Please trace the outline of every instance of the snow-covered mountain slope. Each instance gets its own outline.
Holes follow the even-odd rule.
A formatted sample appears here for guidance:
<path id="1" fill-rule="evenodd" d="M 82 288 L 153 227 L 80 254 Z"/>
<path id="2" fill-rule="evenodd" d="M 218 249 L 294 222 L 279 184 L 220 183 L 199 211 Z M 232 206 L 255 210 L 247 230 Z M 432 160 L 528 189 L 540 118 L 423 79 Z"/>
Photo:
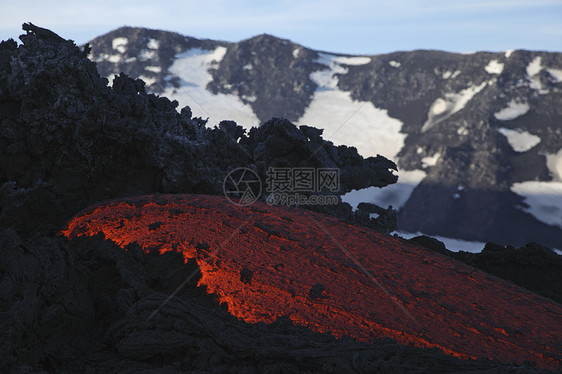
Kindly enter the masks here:
<path id="1" fill-rule="evenodd" d="M 518 245 L 532 240 L 562 249 L 562 53 L 535 52 L 520 50 L 497 53 L 484 52 L 461 54 L 424 50 L 368 56 L 349 56 L 317 51 L 268 35 L 261 35 L 236 43 L 196 39 L 164 31 L 124 27 L 92 40 L 92 59 L 97 62 L 100 73 L 109 78 L 121 72 L 143 79 L 150 91 L 178 100 L 180 108 L 188 105 L 195 116 L 207 117 L 212 125 L 229 118 L 249 129 L 273 117 L 284 117 L 296 123 L 323 128 L 325 138 L 335 143 L 355 146 L 363 156 L 383 155 L 397 162 L 400 169 L 398 183 L 383 189 L 353 192 L 344 198 L 351 202 L 358 199 L 399 208 L 399 230 L 482 242 L 489 241 Z"/>

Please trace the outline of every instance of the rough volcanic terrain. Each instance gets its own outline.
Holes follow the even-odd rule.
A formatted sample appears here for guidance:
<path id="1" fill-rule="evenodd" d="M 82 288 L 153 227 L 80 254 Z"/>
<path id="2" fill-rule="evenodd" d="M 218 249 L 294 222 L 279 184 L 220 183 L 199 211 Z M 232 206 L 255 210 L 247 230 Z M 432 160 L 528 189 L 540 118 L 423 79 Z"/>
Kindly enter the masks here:
<path id="1" fill-rule="evenodd" d="M 295 323 L 319 332 L 329 332 L 338 337 L 346 335 L 366 341 L 379 336 L 391 337 L 402 343 L 425 347 L 437 347 L 449 354 L 464 358 L 492 358 L 504 361 L 535 361 L 542 367 L 559 367 L 562 363 L 562 308 L 559 304 L 531 293 L 449 258 L 389 236 L 340 222 L 336 219 L 296 209 L 285 209 L 257 203 L 249 207 L 238 207 L 224 198 L 198 195 L 162 195 L 110 202 L 90 209 L 73 219 L 63 233 L 70 238 L 101 233 L 122 247 L 135 243 L 146 252 L 155 251 L 162 253 L 175 250 L 182 253 L 186 261 L 195 258 L 203 276 L 199 282 L 226 304 L 233 315 L 249 322 L 271 322 L 285 316 Z"/>
<path id="2" fill-rule="evenodd" d="M 178 110 L 178 103 L 146 92 L 144 82 L 120 74 L 109 87 L 88 57 L 88 47 L 81 48 L 50 31 L 26 23 L 20 45 L 11 39 L 0 43 L 0 372 L 221 372 L 244 373 L 296 372 L 487 372 L 537 372 L 561 359 L 556 344 L 557 325 L 544 332 L 560 305 L 487 274 L 405 242 L 351 223 L 361 223 L 387 232 L 364 212 L 354 212 L 342 204 L 324 210 L 332 218 L 308 211 L 270 207 L 260 203 L 246 209 L 227 204 L 223 198 L 192 195 L 160 195 L 137 197 L 149 194 L 222 194 L 222 182 L 229 171 L 242 165 L 264 177 L 268 166 L 339 167 L 341 193 L 370 186 L 383 187 L 396 183 L 395 163 L 383 157 L 362 158 L 355 149 L 324 141 L 321 130 L 274 118 L 249 133 L 232 121 L 219 122 L 213 129 L 187 107 Z M 552 251 L 531 245 L 511 260 L 511 248 L 489 245 L 487 255 L 462 259 L 550 297 L 559 298 L 560 271 Z M 83 214 L 101 214 L 112 204 L 125 204 L 120 210 L 106 211 L 107 224 L 96 220 L 102 234 L 91 236 L 85 221 L 72 228 L 73 240 L 56 234 L 71 229 L 71 218 L 91 205 Z M 468 310 L 456 310 L 437 289 L 474 291 L 474 281 L 499 295 L 491 301 L 488 293 L 458 301 Z M 289 313 L 274 312 L 277 305 L 248 303 L 237 299 L 236 288 L 254 301 L 268 287 L 279 295 Z M 344 301 L 336 297 L 349 279 L 363 292 L 372 291 L 372 296 L 356 295 L 346 287 Z M 452 318 L 460 313 L 467 327 L 443 324 L 429 317 Z M 430 290 L 418 273 L 407 277 L 410 264 L 437 271 L 425 274 Z M 332 323 L 333 311 L 356 317 L 358 322 Z M 442 271 L 453 274 L 454 283 L 440 285 L 435 277 Z M 149 221 L 135 214 L 147 208 L 163 217 Z M 223 237 L 228 258 L 211 257 Z M 299 269 L 300 262 L 315 279 L 286 274 Z M 481 347 L 462 347 L 457 342 L 471 338 L 483 343 Z M 481 310 L 505 301 L 485 319 Z M 213 48 L 213 42 L 192 41 L 197 48 Z M 553 283 L 536 284 L 537 273 Z M 182 206 L 167 210 L 166 204 L 182 201 Z M 311 229 L 307 218 L 315 219 L 320 228 Z M 371 270 L 373 278 L 366 277 L 359 264 Z M 376 334 L 366 332 L 367 325 L 376 327 Z M 512 312 L 498 321 L 502 309 Z M 125 242 L 110 237 L 120 232 Z M 526 347 L 522 360 L 514 355 Z M 229 255 L 242 256 L 236 264 Z M 99 205 L 101 200 L 122 199 Z M 340 243 L 335 249 L 331 236 Z M 294 254 L 301 254 L 297 265 Z M 529 325 L 530 316 L 538 320 Z"/>

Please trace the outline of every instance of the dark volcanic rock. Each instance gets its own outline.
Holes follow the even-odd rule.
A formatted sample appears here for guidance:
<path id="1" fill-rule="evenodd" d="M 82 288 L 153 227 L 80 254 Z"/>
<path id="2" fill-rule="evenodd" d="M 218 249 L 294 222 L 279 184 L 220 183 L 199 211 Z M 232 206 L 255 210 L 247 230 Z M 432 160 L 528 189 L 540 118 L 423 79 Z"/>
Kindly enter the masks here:
<path id="1" fill-rule="evenodd" d="M 409 239 L 411 241 L 435 252 L 444 254 L 448 254 L 448 251 L 444 243 L 434 238 L 423 235 L 421 236 L 417 236 L 413 238 Z"/>
<path id="2" fill-rule="evenodd" d="M 31 30 L 21 38 L 24 44 L 15 49 L 13 41 L 2 42 L 0 117 L 2 121 L 0 139 L 0 195 L 1 201 L 0 222 L 28 232 L 40 229 L 56 230 L 66 219 L 93 202 L 115 197 L 158 192 L 222 193 L 222 181 L 229 170 L 242 166 L 259 171 L 264 182 L 266 168 L 280 163 L 289 166 L 341 167 L 341 193 L 371 185 L 384 186 L 397 180 L 390 170 L 396 167 L 391 161 L 381 158 L 364 160 L 355 150 L 323 141 L 318 132 L 311 140 L 306 135 L 310 130 L 300 130 L 288 121 L 274 120 L 248 134 L 233 122 L 221 122 L 218 128 L 208 128 L 200 118 L 191 118 L 189 107 L 177 112 L 177 102 L 145 92 L 144 81 L 134 80 L 123 74 L 115 78 L 112 88 L 107 86 L 107 80 L 98 75 L 96 67 L 72 41 L 53 42 L 39 37 Z M 272 144 L 293 144 L 290 150 Z"/>
<path id="3" fill-rule="evenodd" d="M 510 280 L 516 284 L 562 303 L 562 261 L 562 257 L 548 248 L 536 243 L 529 243 L 519 248 L 515 248 L 511 246 L 503 246 L 493 243 L 487 243 L 485 247 L 481 253 L 453 252 L 452 256 L 467 263 L 504 279 Z"/>
<path id="4" fill-rule="evenodd" d="M 243 323 L 218 306 L 212 296 L 197 286 L 198 266 L 193 262 L 184 263 L 181 254 L 173 252 L 143 254 L 138 247 L 130 246 L 126 252 L 101 236 L 69 241 L 41 236 L 21 240 L 13 230 L 1 229 L 0 234 L 0 248 L 3 254 L 0 265 L 3 276 L 0 285 L 0 301 L 2 316 L 0 323 L 0 371 L 7 372 L 165 372 L 173 373 L 202 371 L 225 372 L 322 372 L 345 373 L 378 372 L 426 372 L 436 370 L 483 372 L 536 372 L 532 366 L 516 366 L 487 360 L 463 361 L 434 350 L 430 350 L 400 345 L 390 339 L 377 339 L 369 344 L 347 339 L 336 340 L 331 335 L 314 333 L 306 328 L 295 326 L 287 319 L 280 319 L 271 325 Z"/>
<path id="5" fill-rule="evenodd" d="M 522 287 L 550 298 L 560 303 L 562 302 L 562 257 L 552 250 L 537 243 L 529 243 L 522 247 L 516 248 L 509 246 L 504 246 L 493 243 L 487 243 L 482 251 L 478 253 L 472 253 L 463 251 L 455 252 L 448 250 L 443 242 L 429 236 L 418 236 L 408 240 L 430 250 L 450 256 L 489 273 L 510 281 Z"/>

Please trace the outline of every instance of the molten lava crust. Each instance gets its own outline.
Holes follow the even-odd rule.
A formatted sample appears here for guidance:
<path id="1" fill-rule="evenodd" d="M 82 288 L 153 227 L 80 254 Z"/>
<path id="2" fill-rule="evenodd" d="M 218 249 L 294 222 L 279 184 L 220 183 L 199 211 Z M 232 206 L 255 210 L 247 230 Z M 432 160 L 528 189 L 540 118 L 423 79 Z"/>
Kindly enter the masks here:
<path id="1" fill-rule="evenodd" d="M 247 207 L 237 206 L 222 197 L 197 195 L 161 195 L 140 197 L 108 202 L 92 208 L 72 219 L 61 233 L 71 239 L 83 235 L 94 235 L 100 232 L 123 248 L 135 241 L 146 251 L 181 251 L 185 259 L 195 258 L 201 270 L 200 283 L 227 305 L 232 314 L 248 322 L 269 322 L 286 315 L 296 324 L 307 326 L 314 331 L 327 332 L 339 337 L 345 334 L 366 342 L 375 337 L 391 337 L 402 343 L 425 347 L 438 347 L 446 353 L 463 358 L 494 358 L 503 361 L 536 361 L 540 367 L 559 367 L 562 363 L 562 305 L 447 257 L 393 237 L 305 210 L 286 208 L 257 203 Z"/>

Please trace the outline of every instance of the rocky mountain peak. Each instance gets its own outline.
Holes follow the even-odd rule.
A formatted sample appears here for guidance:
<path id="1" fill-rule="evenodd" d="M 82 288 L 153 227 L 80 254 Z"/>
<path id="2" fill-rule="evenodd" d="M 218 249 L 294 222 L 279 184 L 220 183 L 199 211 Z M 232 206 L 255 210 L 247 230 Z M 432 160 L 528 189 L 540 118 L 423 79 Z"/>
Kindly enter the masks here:
<path id="1" fill-rule="evenodd" d="M 120 59 L 108 53 L 109 41 L 119 44 L 119 38 L 100 37 L 107 40 L 105 45 L 98 44 L 98 38 L 91 41 L 101 75 L 106 76 L 122 71 L 146 80 L 148 91 L 162 93 L 190 107 L 203 118 L 224 118 L 233 120 L 247 128 L 258 126 L 273 117 L 284 118 L 297 123 L 323 128 L 325 137 L 335 143 L 354 146 L 364 156 L 384 155 L 396 162 L 400 170 L 396 193 L 373 191 L 367 201 L 399 208 L 399 220 L 402 230 L 481 241 L 498 241 L 506 244 L 521 245 L 528 241 L 539 241 L 562 249 L 562 204 L 551 205 L 548 201 L 562 195 L 558 163 L 561 157 L 562 83 L 562 53 L 520 50 L 499 52 L 453 53 L 431 50 L 404 51 L 368 56 L 351 56 L 312 50 L 290 41 L 263 34 L 235 43 L 201 41 L 172 34 L 181 41 L 161 43 L 168 49 L 146 59 L 130 56 Z"/>

